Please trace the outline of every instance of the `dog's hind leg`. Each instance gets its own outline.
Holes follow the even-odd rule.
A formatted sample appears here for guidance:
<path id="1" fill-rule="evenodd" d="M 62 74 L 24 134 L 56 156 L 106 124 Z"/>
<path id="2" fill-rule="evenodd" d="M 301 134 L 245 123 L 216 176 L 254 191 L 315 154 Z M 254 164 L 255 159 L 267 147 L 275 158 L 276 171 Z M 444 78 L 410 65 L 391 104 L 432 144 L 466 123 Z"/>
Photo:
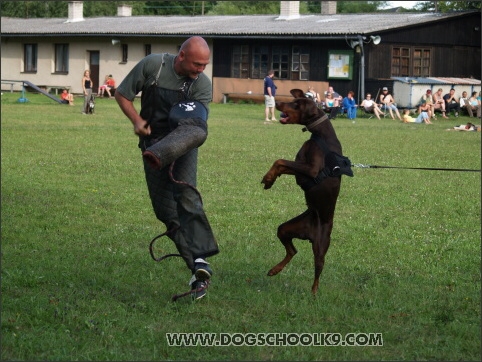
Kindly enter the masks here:
<path id="1" fill-rule="evenodd" d="M 293 238 L 305 239 L 312 239 L 312 237 L 309 233 L 312 228 L 310 227 L 314 216 L 312 211 L 308 210 L 302 214 L 284 223 L 279 226 L 277 235 L 286 250 L 286 255 L 283 260 L 268 271 L 268 276 L 272 276 L 278 274 L 291 260 L 297 252 L 297 251 L 293 244 Z"/>
<path id="2" fill-rule="evenodd" d="M 327 252 L 330 245 L 331 236 L 331 232 L 333 227 L 333 219 L 330 222 L 322 224 L 318 222 L 318 227 L 316 228 L 319 232 L 315 239 L 312 242 L 312 247 L 314 258 L 314 272 L 314 281 L 312 287 L 312 293 L 314 296 L 317 292 L 319 287 L 319 278 L 323 269 L 325 260 L 325 256 Z"/>

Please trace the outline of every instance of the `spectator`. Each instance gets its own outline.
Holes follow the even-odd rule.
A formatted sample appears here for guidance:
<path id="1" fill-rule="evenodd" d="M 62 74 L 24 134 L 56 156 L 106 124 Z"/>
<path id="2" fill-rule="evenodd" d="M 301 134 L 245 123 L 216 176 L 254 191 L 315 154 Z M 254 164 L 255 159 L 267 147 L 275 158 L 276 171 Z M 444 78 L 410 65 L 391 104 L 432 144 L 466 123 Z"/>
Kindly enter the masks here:
<path id="1" fill-rule="evenodd" d="M 340 108 L 339 98 L 334 99 L 332 93 L 328 92 L 326 96 L 324 104 L 324 108 L 325 112 L 330 114 L 330 119 L 335 119 L 337 115 Z"/>
<path id="2" fill-rule="evenodd" d="M 308 89 L 307 93 L 305 93 L 305 96 L 314 100 L 315 102 L 315 103 L 319 104 L 321 103 L 321 99 L 319 93 L 317 92 L 316 91 L 313 86 L 309 86 Z"/>
<path id="3" fill-rule="evenodd" d="M 269 70 L 268 74 L 264 79 L 264 87 L 265 109 L 265 125 L 270 122 L 269 116 L 271 113 L 271 121 L 276 123 L 275 112 L 275 97 L 277 88 L 274 83 L 273 79 L 274 75 L 274 70 Z"/>
<path id="4" fill-rule="evenodd" d="M 467 109 L 468 101 L 469 103 L 469 98 L 466 91 L 464 91 L 463 90 L 462 95 L 459 99 L 459 105 L 461 110 L 466 110 L 470 117 L 471 115 L 471 110 L 469 114 L 469 110 Z"/>
<path id="5" fill-rule="evenodd" d="M 414 118 L 410 116 L 410 110 L 406 108 L 403 112 L 403 122 L 406 123 L 419 123 L 432 124 L 432 123 L 428 114 L 428 110 L 430 109 L 430 105 L 429 107 L 424 99 L 422 102 L 420 106 L 419 107 L 419 114 L 417 118 L 415 120 Z"/>
<path id="6" fill-rule="evenodd" d="M 439 88 L 433 95 L 433 106 L 434 112 L 435 114 L 435 110 L 440 109 L 442 113 L 443 118 L 449 118 L 446 116 L 446 112 L 445 101 L 442 95 L 443 90 L 441 89 L 443 88 Z"/>
<path id="7" fill-rule="evenodd" d="M 418 116 L 416 120 L 415 119 L 415 123 L 421 123 L 423 122 L 427 124 L 432 124 L 431 120 L 430 122 L 430 117 L 429 112 L 431 107 L 424 101 L 422 101 L 422 102 L 418 108 Z"/>
<path id="8" fill-rule="evenodd" d="M 72 94 L 67 91 L 69 90 L 65 89 L 62 92 L 60 97 L 62 101 L 61 102 L 65 104 L 69 104 L 71 106 L 75 105 L 74 104 L 74 99 Z"/>
<path id="9" fill-rule="evenodd" d="M 431 89 L 428 89 L 425 94 L 421 97 L 421 101 L 425 101 L 426 103 L 429 107 L 430 108 L 428 113 L 430 118 L 434 118 L 435 117 L 434 113 L 433 102 L 432 93 Z"/>
<path id="10" fill-rule="evenodd" d="M 106 75 L 104 79 L 104 83 L 98 87 L 98 90 L 97 97 L 102 97 L 105 89 L 107 88 L 107 84 L 109 77 L 109 75 Z"/>
<path id="11" fill-rule="evenodd" d="M 380 96 L 380 101 L 384 107 L 388 110 L 392 119 L 394 120 L 393 112 L 394 110 L 399 120 L 402 120 L 398 108 L 396 107 L 394 99 L 392 95 L 388 92 L 388 88 L 383 86 L 382 93 Z"/>
<path id="12" fill-rule="evenodd" d="M 340 105 L 341 105 L 343 98 L 340 94 L 335 91 L 334 90 L 332 86 L 329 86 L 328 90 L 324 93 L 327 95 L 329 93 L 331 93 L 333 97 L 333 99 L 337 100 Z"/>
<path id="13" fill-rule="evenodd" d="M 470 109 L 472 114 L 471 117 L 473 117 L 473 113 L 475 112 L 477 117 L 480 118 L 481 118 L 481 103 L 480 99 L 478 99 L 476 90 L 474 91 L 469 99 L 469 104 L 467 107 L 468 111 Z"/>
<path id="14" fill-rule="evenodd" d="M 110 94 L 111 89 L 115 88 L 115 80 L 114 80 L 112 75 L 111 74 L 105 76 L 104 84 L 98 88 L 98 97 L 103 97 L 104 93 L 104 91 L 107 93 L 109 98 L 112 98 L 111 93 Z"/>
<path id="15" fill-rule="evenodd" d="M 356 102 L 354 98 L 354 93 L 353 91 L 349 91 L 347 96 L 343 100 L 343 107 L 346 111 L 348 119 L 352 119 L 356 118 L 357 106 Z"/>
<path id="16" fill-rule="evenodd" d="M 93 82 L 90 77 L 90 72 L 89 70 L 85 70 L 83 75 L 82 82 L 82 86 L 84 97 L 84 103 L 83 107 L 82 114 L 87 114 L 87 111 L 92 94 Z"/>
<path id="17" fill-rule="evenodd" d="M 364 108 L 367 113 L 374 113 L 376 117 L 380 120 L 380 115 L 383 115 L 383 113 L 378 107 L 378 106 L 375 101 L 371 98 L 371 94 L 367 93 L 366 97 L 362 102 L 360 106 Z"/>
<path id="18" fill-rule="evenodd" d="M 460 111 L 460 107 L 459 103 L 455 98 L 455 89 L 451 88 L 449 92 L 450 93 L 445 94 L 443 98 L 445 102 L 445 105 L 447 113 L 450 113 L 453 109 L 455 113 L 455 117 L 458 117 Z"/>

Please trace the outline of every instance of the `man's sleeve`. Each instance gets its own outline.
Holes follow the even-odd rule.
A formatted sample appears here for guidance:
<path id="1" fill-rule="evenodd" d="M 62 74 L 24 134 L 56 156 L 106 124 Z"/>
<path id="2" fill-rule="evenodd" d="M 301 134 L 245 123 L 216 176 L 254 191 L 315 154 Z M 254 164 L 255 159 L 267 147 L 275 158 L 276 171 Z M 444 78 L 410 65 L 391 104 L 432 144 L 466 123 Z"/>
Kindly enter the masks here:
<path id="1" fill-rule="evenodd" d="M 118 86 L 116 91 L 123 95 L 127 99 L 132 101 L 139 92 L 142 91 L 144 85 L 149 77 L 153 76 L 158 70 L 153 65 L 157 64 L 161 64 L 161 54 L 151 54 L 139 61 Z"/>

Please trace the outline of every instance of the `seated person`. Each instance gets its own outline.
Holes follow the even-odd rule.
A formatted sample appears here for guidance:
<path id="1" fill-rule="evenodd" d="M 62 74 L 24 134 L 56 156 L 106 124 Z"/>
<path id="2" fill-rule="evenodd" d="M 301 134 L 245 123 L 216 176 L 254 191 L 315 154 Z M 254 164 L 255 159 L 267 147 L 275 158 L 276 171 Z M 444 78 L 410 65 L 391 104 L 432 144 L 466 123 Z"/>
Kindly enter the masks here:
<path id="1" fill-rule="evenodd" d="M 375 101 L 371 98 L 371 94 L 367 93 L 366 97 L 359 106 L 364 107 L 364 108 L 367 113 L 374 113 L 376 117 L 380 120 L 380 115 L 383 115 L 383 113 L 378 107 L 378 106 Z"/>
<path id="2" fill-rule="evenodd" d="M 406 108 L 403 112 L 403 123 L 421 123 L 432 124 L 430 120 L 430 118 L 427 111 L 420 111 L 420 106 L 419 109 L 419 114 L 417 118 L 415 120 L 414 118 L 410 116 L 410 110 Z M 425 101 L 425 108 L 427 109 L 430 107 L 426 106 L 426 102 Z"/>
<path id="3" fill-rule="evenodd" d="M 112 98 L 110 91 L 114 88 L 115 88 L 115 80 L 114 80 L 112 75 L 109 75 L 107 80 L 106 83 L 105 91 L 107 92 L 109 98 Z"/>
<path id="4" fill-rule="evenodd" d="M 455 95 L 455 89 L 451 88 L 449 92 L 450 93 L 445 94 L 443 98 L 445 102 L 445 108 L 448 113 L 450 113 L 453 109 L 455 113 L 455 117 L 458 117 L 460 110 L 460 106 L 458 101 L 456 100 Z"/>
<path id="5" fill-rule="evenodd" d="M 388 88 L 383 86 L 382 93 L 380 96 L 380 101 L 382 104 L 382 106 L 386 108 L 389 112 L 392 119 L 395 119 L 393 115 L 394 110 L 399 120 L 402 120 L 398 108 L 396 107 L 394 99 L 392 95 L 388 92 Z"/>
<path id="6" fill-rule="evenodd" d="M 435 113 L 435 110 L 440 109 L 442 113 L 443 118 L 448 118 L 446 115 L 445 101 L 444 100 L 442 94 L 443 91 L 442 88 L 439 88 L 433 95 L 433 108 Z"/>
<path id="7" fill-rule="evenodd" d="M 338 113 L 340 108 L 340 104 L 338 99 L 334 99 L 332 93 L 327 93 L 324 104 L 325 108 L 325 112 L 329 113 L 331 119 L 335 119 Z"/>
<path id="8" fill-rule="evenodd" d="M 98 89 L 98 93 L 97 95 L 98 97 L 102 97 L 104 93 L 104 91 L 107 87 L 107 83 L 109 76 L 110 75 L 106 75 L 104 81 L 103 85 L 100 85 Z"/>
<path id="9" fill-rule="evenodd" d="M 346 111 L 348 119 L 352 119 L 356 118 L 357 106 L 356 102 L 354 98 L 354 93 L 353 91 L 349 91 L 347 97 L 344 98 L 342 103 L 343 107 Z"/>
<path id="10" fill-rule="evenodd" d="M 320 94 L 315 91 L 313 86 L 309 86 L 308 89 L 307 93 L 305 93 L 305 96 L 314 100 L 316 102 L 314 103 L 320 104 L 321 102 Z"/>
<path id="11" fill-rule="evenodd" d="M 332 86 L 331 85 L 325 93 L 326 96 L 329 93 L 331 93 L 333 97 L 333 99 L 338 100 L 339 104 L 341 104 L 343 97 L 335 91 L 334 90 Z"/>
<path id="12" fill-rule="evenodd" d="M 462 95 L 459 99 L 459 102 L 460 110 L 464 110 L 467 112 L 469 116 L 473 116 L 471 111 L 470 109 L 470 113 L 468 109 L 467 110 L 467 105 L 469 101 L 469 98 L 466 91 L 464 91 L 463 90 Z"/>
<path id="13" fill-rule="evenodd" d="M 470 116 L 472 117 L 474 112 L 476 112 L 477 117 L 480 118 L 481 116 L 481 105 L 480 101 L 477 96 L 477 92 L 475 91 L 474 91 L 468 101 L 467 109 L 471 111 L 472 115 Z"/>
<path id="14" fill-rule="evenodd" d="M 432 93 L 430 89 L 428 89 L 425 94 L 421 97 L 421 101 L 425 101 L 428 105 L 430 107 L 429 116 L 435 118 L 433 106 L 433 102 Z"/>
<path id="15" fill-rule="evenodd" d="M 62 92 L 60 97 L 62 100 L 61 102 L 65 104 L 68 104 L 72 106 L 74 105 L 74 102 L 73 95 L 69 93 L 67 89 L 64 89 Z"/>

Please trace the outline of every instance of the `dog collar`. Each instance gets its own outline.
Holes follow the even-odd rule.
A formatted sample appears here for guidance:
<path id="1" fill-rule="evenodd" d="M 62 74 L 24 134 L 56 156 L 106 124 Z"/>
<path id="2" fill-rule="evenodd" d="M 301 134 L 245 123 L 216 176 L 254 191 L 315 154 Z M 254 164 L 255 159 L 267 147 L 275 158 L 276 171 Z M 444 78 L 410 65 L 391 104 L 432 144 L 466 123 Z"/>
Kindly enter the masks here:
<path id="1" fill-rule="evenodd" d="M 302 128 L 303 133 L 304 132 L 308 130 L 310 131 L 315 127 L 323 122 L 328 119 L 328 115 L 326 113 L 325 115 L 312 123 L 308 125 L 305 126 L 307 127 Z"/>

